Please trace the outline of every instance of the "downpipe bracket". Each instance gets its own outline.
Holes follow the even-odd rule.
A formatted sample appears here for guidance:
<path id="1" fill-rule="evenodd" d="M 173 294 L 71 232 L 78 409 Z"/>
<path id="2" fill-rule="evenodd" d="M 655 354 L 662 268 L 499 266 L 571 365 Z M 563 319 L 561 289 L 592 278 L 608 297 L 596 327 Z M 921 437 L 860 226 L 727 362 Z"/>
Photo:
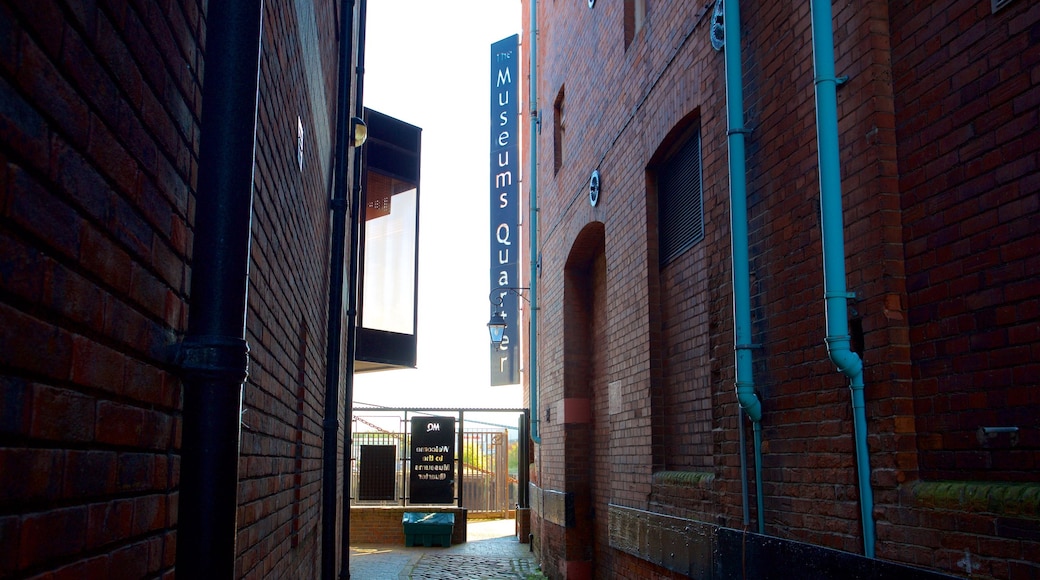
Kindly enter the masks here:
<path id="1" fill-rule="evenodd" d="M 246 340 L 235 337 L 213 336 L 201 336 L 185 339 L 177 349 L 176 364 L 181 369 L 183 378 L 209 382 L 244 383 L 248 375 L 249 346 Z"/>
<path id="2" fill-rule="evenodd" d="M 845 85 L 849 82 L 850 78 L 848 75 L 841 75 L 843 76 L 831 77 L 814 77 L 814 84 L 819 85 L 824 83 L 831 82 L 835 84 L 835 86 L 839 88 Z"/>

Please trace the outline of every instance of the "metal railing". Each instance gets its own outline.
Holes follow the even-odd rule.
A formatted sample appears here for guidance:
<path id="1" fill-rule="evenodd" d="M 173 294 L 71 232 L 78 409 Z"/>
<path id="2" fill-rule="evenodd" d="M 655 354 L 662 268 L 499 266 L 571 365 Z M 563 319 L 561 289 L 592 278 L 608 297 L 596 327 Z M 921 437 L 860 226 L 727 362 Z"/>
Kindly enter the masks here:
<path id="1" fill-rule="evenodd" d="M 453 465 L 453 497 L 455 506 L 465 508 L 474 515 L 486 513 L 506 516 L 515 505 L 526 507 L 527 459 L 526 423 L 529 419 L 527 409 L 420 409 L 364 407 L 353 409 L 350 460 L 351 479 L 350 500 L 352 506 L 401 506 L 411 504 L 410 478 L 412 435 L 410 431 L 411 419 L 415 417 L 454 417 L 456 425 Z"/>

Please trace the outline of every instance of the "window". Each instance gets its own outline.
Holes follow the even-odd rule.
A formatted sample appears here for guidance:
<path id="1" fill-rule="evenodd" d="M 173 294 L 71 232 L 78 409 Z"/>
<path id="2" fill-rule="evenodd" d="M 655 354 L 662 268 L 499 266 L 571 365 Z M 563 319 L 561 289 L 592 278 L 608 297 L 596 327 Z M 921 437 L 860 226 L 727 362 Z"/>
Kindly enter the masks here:
<path id="1" fill-rule="evenodd" d="M 415 303 L 418 202 L 418 191 L 415 183 L 395 178 L 370 167 L 367 174 L 366 195 L 364 257 L 365 269 L 362 285 L 363 326 L 367 328 L 404 334 L 415 334 Z"/>
<path id="2" fill-rule="evenodd" d="M 711 311 L 717 294 L 718 276 L 710 273 L 713 256 L 706 251 L 687 251 L 704 239 L 699 111 L 693 110 L 676 124 L 663 139 L 647 165 L 647 236 L 651 261 L 655 250 L 659 267 L 647 270 L 651 336 L 650 348 L 651 372 L 651 422 L 656 495 L 663 504 L 690 507 L 682 497 L 695 497 L 661 492 L 657 484 L 690 486 L 689 493 L 700 494 L 709 490 L 714 473 L 714 393 L 719 381 L 711 353 L 713 336 Z"/>
<path id="3" fill-rule="evenodd" d="M 391 368 L 414 368 L 416 360 L 416 298 L 417 294 L 420 156 L 421 128 L 367 108 L 364 113 L 369 135 L 365 145 L 363 184 L 365 205 L 362 216 L 362 259 L 359 265 L 360 287 L 357 328 L 355 371 L 361 372 Z"/>
<path id="4" fill-rule="evenodd" d="M 624 5 L 624 40 L 626 49 L 630 46 L 636 35 L 642 27 L 644 22 L 646 9 L 645 4 L 645 0 L 625 0 Z"/>
<path id="5" fill-rule="evenodd" d="M 689 136 L 659 168 L 657 175 L 659 240 L 659 253 L 660 265 L 665 265 L 679 256 L 703 238 L 703 214 L 700 137 L 698 124 Z"/>
<path id="6" fill-rule="evenodd" d="M 554 142 L 554 176 L 562 166 L 563 160 L 563 144 L 562 142 L 565 129 L 564 110 L 564 91 L 562 87 L 554 103 L 554 130 L 553 134 Z"/>

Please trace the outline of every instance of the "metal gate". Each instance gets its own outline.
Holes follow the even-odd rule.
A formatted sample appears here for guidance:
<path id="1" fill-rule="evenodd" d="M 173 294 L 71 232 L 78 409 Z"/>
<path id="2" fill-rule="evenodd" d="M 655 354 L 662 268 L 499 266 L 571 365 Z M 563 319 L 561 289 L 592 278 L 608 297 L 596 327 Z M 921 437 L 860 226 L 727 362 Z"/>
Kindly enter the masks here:
<path id="1" fill-rule="evenodd" d="M 409 419 L 416 416 L 455 416 L 457 425 L 454 473 L 454 493 L 455 505 L 466 508 L 471 514 L 507 517 L 526 487 L 526 459 L 521 461 L 519 437 L 518 423 L 527 420 L 527 411 L 523 409 L 418 409 L 354 408 L 352 419 L 352 447 L 350 455 L 351 484 L 350 501 L 355 506 L 408 505 L 410 497 L 409 480 L 411 437 Z M 501 417 L 502 421 L 465 419 L 466 412 L 496 418 Z"/>
<path id="2" fill-rule="evenodd" d="M 465 507 L 472 512 L 502 512 L 504 517 L 510 508 L 515 505 L 517 478 L 515 473 L 511 476 L 508 471 L 509 459 L 508 434 L 507 430 L 495 431 L 476 430 L 463 433 L 463 479 Z"/>

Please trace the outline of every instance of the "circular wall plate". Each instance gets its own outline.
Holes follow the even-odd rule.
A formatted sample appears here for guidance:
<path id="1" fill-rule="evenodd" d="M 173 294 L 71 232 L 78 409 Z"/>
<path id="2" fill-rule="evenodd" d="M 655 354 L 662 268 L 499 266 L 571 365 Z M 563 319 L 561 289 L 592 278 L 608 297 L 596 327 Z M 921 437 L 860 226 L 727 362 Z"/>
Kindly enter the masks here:
<path id="1" fill-rule="evenodd" d="M 711 44 L 716 51 L 721 51 L 725 45 L 724 30 L 724 0 L 716 0 L 711 22 L 710 33 Z"/>
<path id="2" fill-rule="evenodd" d="M 598 170 L 594 170 L 591 175 L 589 183 L 589 199 L 590 203 L 593 207 L 597 206 L 599 200 L 601 185 L 600 175 Z"/>

